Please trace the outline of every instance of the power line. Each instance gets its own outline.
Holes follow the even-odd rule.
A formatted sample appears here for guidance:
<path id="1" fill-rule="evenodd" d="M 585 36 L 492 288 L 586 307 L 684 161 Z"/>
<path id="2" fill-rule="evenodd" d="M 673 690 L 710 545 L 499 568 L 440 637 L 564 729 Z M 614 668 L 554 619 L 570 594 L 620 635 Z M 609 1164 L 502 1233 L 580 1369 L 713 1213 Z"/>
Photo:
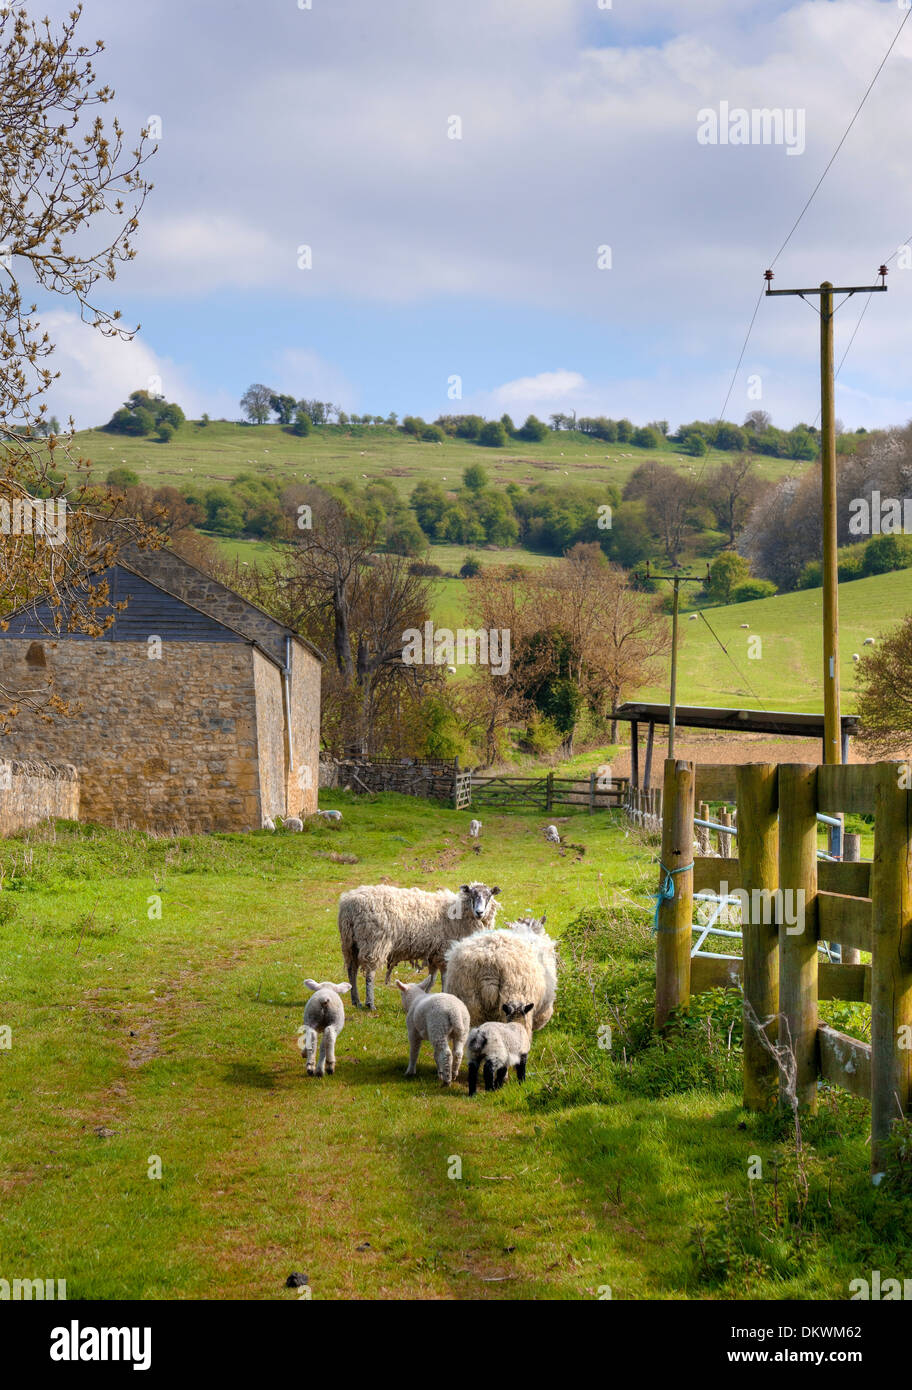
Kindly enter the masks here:
<path id="1" fill-rule="evenodd" d="M 703 610 L 697 610 L 700 617 L 740 678 L 746 685 L 750 693 L 764 712 L 770 713 L 744 673 L 740 669 L 719 637 L 705 616 Z M 782 732 L 777 728 L 773 727 L 775 732 Z"/>

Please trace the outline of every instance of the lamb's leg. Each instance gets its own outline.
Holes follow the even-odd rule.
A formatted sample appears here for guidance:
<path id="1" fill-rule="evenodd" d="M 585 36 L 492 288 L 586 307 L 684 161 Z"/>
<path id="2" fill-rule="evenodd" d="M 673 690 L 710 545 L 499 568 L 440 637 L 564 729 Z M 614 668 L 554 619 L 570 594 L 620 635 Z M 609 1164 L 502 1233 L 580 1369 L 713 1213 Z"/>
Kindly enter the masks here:
<path id="1" fill-rule="evenodd" d="M 450 1086 L 452 1077 L 452 1055 L 448 1041 L 444 1038 L 434 1043 L 434 1052 L 439 1081 L 446 1086 Z"/>
<path id="2" fill-rule="evenodd" d="M 485 1059 L 483 1068 L 483 1072 L 486 1092 L 495 1089 L 495 1076 L 493 1064 L 490 1059 Z"/>
<path id="3" fill-rule="evenodd" d="M 417 1073 L 417 1064 L 421 1043 L 421 1038 L 410 1024 L 408 1030 L 410 1049 L 409 1063 L 406 1072 L 406 1076 L 415 1076 Z"/>
<path id="4" fill-rule="evenodd" d="M 515 1068 L 515 1074 L 518 1082 L 523 1083 L 526 1075 L 526 1067 L 527 1057 L 522 1057 Z"/>
<path id="5" fill-rule="evenodd" d="M 463 1044 L 456 1038 L 452 1039 L 453 1056 L 452 1079 L 455 1083 L 459 1072 L 463 1056 Z"/>
<path id="6" fill-rule="evenodd" d="M 359 997 L 358 990 L 358 966 L 357 957 L 349 963 L 348 970 L 348 976 L 351 987 L 351 999 L 354 1006 L 358 1008 L 362 1007 Z"/>
<path id="7" fill-rule="evenodd" d="M 366 1006 L 369 1011 L 375 1011 L 374 992 L 374 987 L 375 969 L 365 969 L 365 994 Z"/>
<path id="8" fill-rule="evenodd" d="M 326 1070 L 328 1074 L 332 1075 L 335 1070 L 335 1044 L 336 1032 L 334 1026 L 328 1026 L 324 1033 L 324 1054 Z"/>
<path id="9" fill-rule="evenodd" d="M 317 1041 L 317 1035 L 314 1029 L 308 1027 L 304 1035 L 304 1057 L 307 1075 L 315 1075 L 315 1057 Z"/>
<path id="10" fill-rule="evenodd" d="M 470 1061 L 468 1067 L 468 1092 L 469 1096 L 475 1096 L 477 1088 L 478 1061 Z"/>
<path id="11" fill-rule="evenodd" d="M 500 1089 L 504 1085 L 508 1072 L 508 1066 L 503 1066 L 498 1070 L 495 1085 L 495 1089 Z"/>
<path id="12" fill-rule="evenodd" d="M 320 1040 L 319 1056 L 316 1068 L 316 1075 L 323 1076 L 325 1068 L 326 1044 L 326 1031 L 324 1030 L 320 1036 Z"/>

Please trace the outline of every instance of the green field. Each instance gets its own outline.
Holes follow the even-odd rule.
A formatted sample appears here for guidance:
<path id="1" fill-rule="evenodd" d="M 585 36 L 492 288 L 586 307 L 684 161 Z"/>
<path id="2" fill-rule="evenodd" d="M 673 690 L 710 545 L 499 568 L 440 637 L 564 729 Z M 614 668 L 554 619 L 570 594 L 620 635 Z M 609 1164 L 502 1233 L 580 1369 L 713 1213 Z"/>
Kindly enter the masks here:
<path id="1" fill-rule="evenodd" d="M 822 590 L 813 588 L 751 602 L 704 610 L 708 621 L 729 652 L 728 659 L 701 618 L 682 620 L 678 697 L 682 704 L 701 704 L 814 712 L 822 710 Z M 912 568 L 839 585 L 840 625 L 840 674 L 844 713 L 856 709 L 856 666 L 852 659 L 853 653 L 863 654 L 865 637 L 879 637 L 912 610 Z M 640 691 L 640 699 L 668 700 L 667 686 Z M 749 638 L 761 637 L 761 656 L 749 657 Z"/>
<path id="2" fill-rule="evenodd" d="M 668 442 L 659 450 L 637 449 L 630 445 L 607 445 L 574 433 L 553 433 L 542 443 L 511 442 L 505 449 L 485 448 L 469 441 L 448 438 L 442 443 L 425 443 L 390 427 L 365 428 L 358 434 L 344 434 L 334 429 L 318 430 L 301 439 L 278 425 L 250 426 L 216 421 L 205 427 L 189 422 L 181 426 L 169 443 L 94 430 L 78 432 L 73 441 L 73 454 L 91 460 L 95 471 L 102 479 L 112 467 L 130 466 L 148 486 L 227 483 L 243 472 L 262 473 L 296 482 L 341 483 L 385 479 L 404 497 L 424 478 L 449 487 L 459 487 L 464 468 L 482 462 L 493 484 L 559 482 L 567 476 L 577 482 L 622 484 L 639 464 L 658 455 L 665 462 L 678 461 L 682 469 L 703 467 L 704 460 L 694 461 Z M 757 457 L 758 476 L 772 478 L 805 467 L 792 461 Z M 732 456 L 714 449 L 705 461 L 710 466 Z"/>
<path id="3" fill-rule="evenodd" d="M 786 1126 L 739 1110 L 736 994 L 702 997 L 711 1013 L 658 1045 L 651 1043 L 654 849 L 608 813 L 564 822 L 565 837 L 586 850 L 561 851 L 542 840 L 541 817 L 487 813 L 478 856 L 467 834 L 467 815 L 398 797 L 354 800 L 327 795 L 345 814 L 339 831 L 321 823 L 304 834 L 158 838 L 68 822 L 0 842 L 1 1022 L 11 1029 L 12 1046 L 0 1051 L 0 1263 L 4 1276 L 66 1278 L 68 1298 L 297 1299 L 283 1284 L 293 1270 L 307 1273 L 313 1298 L 596 1299 L 695 1298 L 846 1298 L 849 1280 L 870 1267 L 902 1272 L 909 1215 L 900 1197 L 869 1184 L 866 1107 L 830 1092 L 805 1135 L 820 1157 L 795 1227 Z M 307 1079 L 295 1043 L 307 976 L 337 980 L 343 975 L 334 911 L 340 890 L 381 877 L 432 887 L 477 878 L 500 884 L 507 918 L 531 908 L 563 942 L 556 1017 L 534 1040 L 527 1084 L 468 1100 L 464 1077 L 442 1092 L 425 1048 L 416 1081 L 405 1080 L 406 1030 L 396 997 L 380 987 L 374 1018 L 349 1008 L 333 1078 Z M 762 1155 L 766 1182 L 747 1183 L 749 1156 Z"/>

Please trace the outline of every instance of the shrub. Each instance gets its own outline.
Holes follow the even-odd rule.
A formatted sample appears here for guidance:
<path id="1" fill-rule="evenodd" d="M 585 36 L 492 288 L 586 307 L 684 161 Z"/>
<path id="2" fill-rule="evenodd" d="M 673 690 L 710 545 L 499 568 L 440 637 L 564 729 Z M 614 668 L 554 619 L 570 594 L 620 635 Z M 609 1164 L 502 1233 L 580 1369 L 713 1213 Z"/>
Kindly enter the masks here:
<path id="1" fill-rule="evenodd" d="M 867 542 L 864 548 L 861 570 L 864 576 L 882 574 L 907 567 L 909 563 L 909 555 L 897 536 L 888 534 L 874 537 Z"/>
<path id="2" fill-rule="evenodd" d="M 468 553 L 465 557 L 459 572 L 459 577 L 465 579 L 474 577 L 481 572 L 481 564 L 479 560 L 475 555 Z"/>
<path id="3" fill-rule="evenodd" d="M 110 470 L 106 476 L 106 483 L 110 486 L 118 488 L 125 488 L 138 485 L 140 481 L 139 476 L 136 472 L 128 467 L 122 466 Z"/>
<path id="4" fill-rule="evenodd" d="M 300 437 L 306 436 L 310 434 L 312 427 L 311 419 L 309 414 L 303 410 L 298 410 L 295 416 L 294 421 L 291 427 L 293 434 Z"/>
<path id="5" fill-rule="evenodd" d="M 421 430 L 420 437 L 423 442 L 435 442 L 440 443 L 444 441 L 445 437 L 443 429 L 436 425 L 429 425 Z"/>
<path id="6" fill-rule="evenodd" d="M 174 434 L 174 426 L 169 422 L 163 420 L 158 426 L 154 437 L 160 442 L 166 443 L 170 442 Z"/>
<path id="7" fill-rule="evenodd" d="M 479 435 L 479 443 L 484 446 L 502 448 L 507 444 L 507 435 L 505 427 L 501 421 L 489 421 L 484 424 Z"/>
<path id="8" fill-rule="evenodd" d="M 740 603 L 769 597 L 777 593 L 777 586 L 768 580 L 750 579 L 736 586 L 732 593 L 733 602 Z"/>

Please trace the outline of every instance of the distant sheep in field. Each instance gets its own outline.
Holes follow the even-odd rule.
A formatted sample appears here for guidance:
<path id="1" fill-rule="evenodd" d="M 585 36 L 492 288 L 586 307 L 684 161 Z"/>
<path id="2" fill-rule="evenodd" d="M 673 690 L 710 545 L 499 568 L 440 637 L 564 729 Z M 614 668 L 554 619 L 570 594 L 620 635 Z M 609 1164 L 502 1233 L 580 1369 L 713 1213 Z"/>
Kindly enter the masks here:
<path id="1" fill-rule="evenodd" d="M 307 1075 L 324 1075 L 324 1069 L 332 1075 L 335 1069 L 335 1042 L 345 1025 L 345 1012 L 341 996 L 352 988 L 348 982 L 335 984 L 328 982 L 319 983 L 308 978 L 303 984 L 313 992 L 305 1007 L 302 1026 L 299 1030 L 299 1047 L 306 1065 Z M 316 1057 L 318 1037 L 320 1041 L 319 1061 Z"/>
<path id="2" fill-rule="evenodd" d="M 302 832 L 304 827 L 302 819 L 298 817 L 286 817 L 284 818 L 277 818 L 278 823 L 283 830 L 298 833 Z"/>
<path id="3" fill-rule="evenodd" d="M 394 983 L 401 993 L 402 1006 L 406 1014 L 410 1053 L 406 1076 L 417 1076 L 417 1063 L 422 1041 L 429 1041 L 433 1048 L 439 1081 L 444 1085 L 450 1085 L 457 1078 L 470 1028 L 469 1014 L 464 1004 L 452 994 L 444 993 L 433 995 L 429 993 L 433 977 L 421 983 L 406 984 L 398 980 Z"/>
<path id="4" fill-rule="evenodd" d="M 871 637 L 867 637 L 863 642 L 863 645 L 870 646 L 875 644 L 875 638 Z"/>
<path id="5" fill-rule="evenodd" d="M 856 663 L 860 661 L 860 655 L 857 653 L 852 653 L 852 661 Z"/>
<path id="6" fill-rule="evenodd" d="M 553 1013 L 557 982 L 556 944 L 533 920 L 516 922 L 503 930 L 485 929 L 452 944 L 447 953 L 443 985 L 447 992 L 457 995 L 467 1005 L 473 1027 L 485 1022 L 501 1022 L 503 1005 L 520 999 L 533 1001 L 532 1029 L 538 1030 L 546 1025 Z"/>
<path id="7" fill-rule="evenodd" d="M 342 822 L 342 813 L 337 810 L 319 810 L 315 813 L 321 817 L 330 821 L 338 822 Z"/>
<path id="8" fill-rule="evenodd" d="M 743 629 L 749 629 L 750 624 L 746 623 L 743 623 L 739 626 Z"/>
<path id="9" fill-rule="evenodd" d="M 385 969 L 388 984 L 394 967 L 403 962 L 423 963 L 430 970 L 431 980 L 439 969 L 442 979 L 447 951 L 452 942 L 493 924 L 500 905 L 495 900 L 501 889 L 474 882 L 461 887 L 458 894 L 446 889 L 431 891 L 387 885 L 365 885 L 345 893 L 340 898 L 338 920 L 342 952 L 351 985 L 353 1003 L 360 1008 L 357 985 L 358 969 L 364 970 L 366 1008 L 374 1009 L 374 979 L 377 970 Z"/>
<path id="10" fill-rule="evenodd" d="M 482 823 L 476 819 L 474 819 L 470 822 L 469 831 L 471 838 L 478 838 L 482 829 Z"/>
<path id="11" fill-rule="evenodd" d="M 545 837 L 548 842 L 552 843 L 561 844 L 560 835 L 555 825 L 552 824 L 547 826 L 544 832 Z"/>
<path id="12" fill-rule="evenodd" d="M 262 821 L 262 829 L 274 833 L 276 829 L 275 823 L 273 819 L 269 817 L 264 817 Z"/>
<path id="13" fill-rule="evenodd" d="M 482 1064 L 485 1091 L 502 1088 L 510 1067 L 514 1067 L 518 1083 L 524 1082 L 532 1031 L 530 1017 L 535 1003 L 519 1003 L 507 1002 L 502 1007 L 507 1022 L 488 1022 L 472 1029 L 469 1034 L 467 1046 L 468 1060 L 468 1095 L 476 1094 L 478 1067 Z"/>

